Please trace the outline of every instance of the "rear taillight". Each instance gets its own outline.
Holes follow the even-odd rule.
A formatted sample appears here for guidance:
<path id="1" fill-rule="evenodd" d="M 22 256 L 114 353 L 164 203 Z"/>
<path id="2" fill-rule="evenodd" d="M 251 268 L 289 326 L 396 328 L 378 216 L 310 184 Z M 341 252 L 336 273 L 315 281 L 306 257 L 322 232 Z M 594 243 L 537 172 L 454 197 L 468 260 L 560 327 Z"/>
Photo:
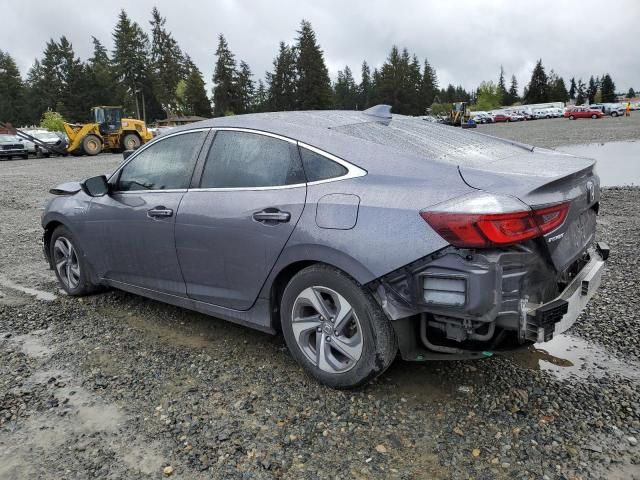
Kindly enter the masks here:
<path id="1" fill-rule="evenodd" d="M 510 245 L 544 235 L 554 230 L 564 222 L 570 205 L 566 203 L 535 209 L 531 209 L 515 198 L 505 196 L 480 193 L 465 196 L 438 205 L 419 214 L 441 236 L 451 244 L 458 247 L 474 247 L 479 248 Z"/>

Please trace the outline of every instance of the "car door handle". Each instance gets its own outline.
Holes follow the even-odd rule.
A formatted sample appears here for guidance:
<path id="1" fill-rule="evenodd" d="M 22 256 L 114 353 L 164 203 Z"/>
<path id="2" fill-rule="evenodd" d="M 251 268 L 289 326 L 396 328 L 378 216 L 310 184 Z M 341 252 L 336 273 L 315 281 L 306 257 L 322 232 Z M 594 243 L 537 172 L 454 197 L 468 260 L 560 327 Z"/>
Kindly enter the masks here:
<path id="1" fill-rule="evenodd" d="M 260 222 L 289 222 L 291 215 L 289 212 L 285 212 L 273 209 L 267 209 L 253 214 L 253 219 Z"/>
<path id="2" fill-rule="evenodd" d="M 154 218 L 163 217 L 170 217 L 174 214 L 172 209 L 167 209 L 167 208 L 163 206 L 159 206 L 147 211 L 147 216 L 150 217 Z"/>

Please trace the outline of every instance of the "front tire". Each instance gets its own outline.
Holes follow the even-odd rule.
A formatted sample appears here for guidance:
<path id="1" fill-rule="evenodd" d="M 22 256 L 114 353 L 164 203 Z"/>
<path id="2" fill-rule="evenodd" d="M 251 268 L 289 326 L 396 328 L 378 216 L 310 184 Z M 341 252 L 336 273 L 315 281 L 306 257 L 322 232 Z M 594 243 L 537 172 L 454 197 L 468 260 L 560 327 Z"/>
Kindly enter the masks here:
<path id="1" fill-rule="evenodd" d="M 313 265 L 301 271 L 293 277 L 285 289 L 281 302 L 281 324 L 286 343 L 292 355 L 308 374 L 327 386 L 342 389 L 351 388 L 365 384 L 385 371 L 393 361 L 397 352 L 397 343 L 393 329 L 387 317 L 369 292 L 343 272 L 327 265 Z"/>
<path id="2" fill-rule="evenodd" d="M 135 150 L 140 147 L 141 143 L 140 138 L 135 134 L 128 134 L 124 136 L 122 143 L 124 149 L 127 150 Z"/>
<path id="3" fill-rule="evenodd" d="M 612 112 L 612 117 L 618 117 L 618 113 L 616 112 Z"/>
<path id="4" fill-rule="evenodd" d="M 85 153 L 90 156 L 94 156 L 100 153 L 102 149 L 102 143 L 99 137 L 95 135 L 87 135 L 82 142 L 82 146 Z"/>
<path id="5" fill-rule="evenodd" d="M 54 230 L 49 244 L 51 261 L 59 283 L 65 291 L 67 293 L 72 296 L 81 296 L 94 292 L 97 287 L 90 281 L 89 270 L 88 266 L 78 245 L 72 233 L 65 226 L 59 226 Z"/>

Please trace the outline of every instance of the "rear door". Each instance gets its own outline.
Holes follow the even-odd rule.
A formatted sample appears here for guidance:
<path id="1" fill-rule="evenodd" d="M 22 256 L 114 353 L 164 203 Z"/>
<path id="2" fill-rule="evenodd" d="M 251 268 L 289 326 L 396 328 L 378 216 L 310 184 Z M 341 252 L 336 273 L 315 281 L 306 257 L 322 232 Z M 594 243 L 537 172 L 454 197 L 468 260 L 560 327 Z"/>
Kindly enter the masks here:
<path id="1" fill-rule="evenodd" d="M 186 290 L 176 255 L 174 232 L 176 213 L 191 180 L 199 152 L 209 129 L 170 135 L 154 142 L 136 154 L 110 180 L 112 191 L 107 195 L 92 200 L 84 227 L 86 239 L 83 244 L 99 275 L 108 279 L 136 286 L 171 294 L 185 296 Z"/>
<path id="2" fill-rule="evenodd" d="M 198 183 L 186 193 L 179 207 L 176 223 L 176 250 L 186 285 L 188 296 L 196 300 L 239 310 L 249 309 L 256 299 L 263 284 L 294 229 L 305 206 L 306 182 L 295 142 L 272 134 L 236 129 L 219 129 L 200 169 L 201 173 Z"/>

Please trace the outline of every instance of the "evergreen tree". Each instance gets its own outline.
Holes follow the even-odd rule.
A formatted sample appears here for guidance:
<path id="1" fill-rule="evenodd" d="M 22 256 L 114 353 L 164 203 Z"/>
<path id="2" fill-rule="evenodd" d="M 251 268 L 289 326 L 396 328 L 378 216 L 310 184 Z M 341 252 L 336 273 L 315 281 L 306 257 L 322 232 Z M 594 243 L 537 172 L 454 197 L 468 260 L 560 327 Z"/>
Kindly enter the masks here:
<path id="1" fill-rule="evenodd" d="M 570 99 L 563 79 L 556 74 L 553 69 L 551 70 L 548 77 L 548 85 L 549 101 L 560 102 L 566 102 Z"/>
<path id="2" fill-rule="evenodd" d="M 382 103 L 382 96 L 381 92 L 382 86 L 381 87 L 382 81 L 380 71 L 375 67 L 371 77 L 371 85 L 370 102 L 370 106 L 375 105 Z"/>
<path id="3" fill-rule="evenodd" d="M 520 101 L 518 93 L 518 84 L 515 75 L 512 74 L 510 87 L 508 92 L 506 105 L 512 105 Z"/>
<path id="4" fill-rule="evenodd" d="M 358 101 L 358 88 L 355 82 L 350 68 L 347 65 L 343 71 L 338 71 L 337 80 L 334 89 L 334 104 L 336 109 L 347 110 L 353 110 L 356 108 Z"/>
<path id="5" fill-rule="evenodd" d="M 7 53 L 0 50 L 0 122 L 8 122 L 18 126 L 28 122 L 25 101 L 25 87 L 22 81 L 19 70 L 13 58 Z"/>
<path id="6" fill-rule="evenodd" d="M 358 88 L 358 101 L 357 108 L 361 110 L 365 110 L 371 106 L 372 84 L 370 69 L 366 61 L 363 61 L 361 68 L 361 81 Z"/>
<path id="7" fill-rule="evenodd" d="M 576 97 L 576 93 L 577 89 L 575 79 L 573 76 L 570 81 L 570 88 L 568 93 L 571 100 L 574 100 Z"/>
<path id="8" fill-rule="evenodd" d="M 114 48 L 112 54 L 113 70 L 117 80 L 124 86 L 123 102 L 126 113 L 133 114 L 138 118 L 144 119 L 149 118 L 154 119 L 162 115 L 162 108 L 153 93 L 149 64 L 149 38 L 137 23 L 130 20 L 125 11 L 121 9 L 113 34 Z"/>
<path id="9" fill-rule="evenodd" d="M 97 38 L 92 37 L 94 48 L 93 56 L 88 61 L 87 70 L 87 74 L 92 87 L 89 95 L 91 106 L 104 105 L 111 105 L 120 103 L 121 94 L 118 90 L 113 69 L 112 63 L 109 57 L 107 50 Z"/>
<path id="10" fill-rule="evenodd" d="M 602 78 L 600 85 L 602 97 L 602 102 L 608 103 L 617 101 L 616 100 L 615 84 L 612 80 L 611 76 L 607 72 Z"/>
<path id="11" fill-rule="evenodd" d="M 158 10 L 155 6 L 152 11 L 152 19 L 150 23 L 152 30 L 150 71 L 152 76 L 154 93 L 164 112 L 167 116 L 176 112 L 177 107 L 176 88 L 179 82 L 186 77 L 183 55 L 175 39 L 165 28 L 166 19 L 161 16 Z"/>
<path id="12" fill-rule="evenodd" d="M 504 69 L 502 65 L 500 67 L 500 73 L 498 82 L 497 87 L 501 105 L 506 105 L 508 100 L 508 93 L 506 88 L 506 84 L 504 76 Z"/>
<path id="13" fill-rule="evenodd" d="M 266 74 L 266 78 L 268 86 L 269 110 L 274 111 L 287 111 L 296 109 L 296 58 L 292 48 L 287 45 L 283 42 L 280 43 L 278 56 L 273 60 L 273 71 Z"/>
<path id="14" fill-rule="evenodd" d="M 626 98 L 629 99 L 630 99 L 634 98 L 636 94 L 635 90 L 631 87 L 632 88 L 629 88 L 627 95 L 626 93 Z"/>
<path id="15" fill-rule="evenodd" d="M 407 90 L 409 109 L 408 113 L 411 115 L 425 115 L 427 106 L 423 104 L 421 95 L 422 91 L 422 80 L 421 65 L 416 55 L 414 54 L 409 65 Z"/>
<path id="16" fill-rule="evenodd" d="M 185 66 L 189 72 L 185 81 L 184 79 L 183 108 L 184 115 L 193 115 L 208 118 L 212 115 L 210 99 L 207 96 L 205 83 L 202 73 L 189 58 Z"/>
<path id="17" fill-rule="evenodd" d="M 269 96 L 268 91 L 262 79 L 258 79 L 258 86 L 255 92 L 254 98 L 252 104 L 252 111 L 257 112 L 263 112 L 268 110 L 269 106 Z"/>
<path id="18" fill-rule="evenodd" d="M 586 92 L 587 94 L 587 98 L 589 103 L 594 103 L 595 96 L 598 90 L 599 86 L 599 80 L 598 78 L 594 78 L 593 75 L 589 78 L 588 87 Z"/>
<path id="19" fill-rule="evenodd" d="M 527 91 L 526 102 L 530 104 L 549 102 L 548 81 L 541 59 L 539 59 L 534 68 L 531 79 L 528 85 Z"/>
<path id="20" fill-rule="evenodd" d="M 297 75 L 296 88 L 297 98 L 296 105 L 300 110 L 321 109 L 329 109 L 332 104 L 332 90 L 327 68 L 325 64 L 323 52 L 317 42 L 315 33 L 308 21 L 302 20 L 295 48 L 296 56 L 296 71 Z"/>
<path id="21" fill-rule="evenodd" d="M 575 104 L 577 105 L 581 105 L 585 103 L 587 99 L 586 85 L 583 83 L 581 79 L 579 79 L 577 84 L 576 91 L 576 100 Z"/>
<path id="22" fill-rule="evenodd" d="M 242 60 L 240 64 L 240 69 L 238 73 L 237 85 L 238 105 L 239 107 L 237 112 L 242 114 L 249 113 L 253 110 L 253 104 L 255 91 L 255 87 L 252 78 L 253 75 L 248 64 Z"/>
<path id="23" fill-rule="evenodd" d="M 421 111 L 420 114 L 424 114 L 429 107 L 434 103 L 435 97 L 438 91 L 438 84 L 436 72 L 425 58 L 423 69 L 421 85 L 419 99 L 419 103 Z"/>
<path id="24" fill-rule="evenodd" d="M 379 89 L 380 103 L 390 104 L 393 112 L 401 114 L 412 114 L 416 112 L 418 92 L 416 90 L 414 78 L 416 74 L 415 67 L 410 64 L 410 56 L 405 48 L 401 54 L 396 46 L 393 46 L 386 61 L 383 65 L 380 71 L 380 80 Z"/>
<path id="25" fill-rule="evenodd" d="M 213 93 L 213 101 L 214 105 L 213 112 L 214 117 L 237 113 L 240 107 L 238 100 L 237 83 L 237 74 L 235 58 L 229 48 L 224 36 L 220 33 L 218 45 L 216 52 L 217 60 L 214 72 L 213 79 L 214 86 Z"/>

